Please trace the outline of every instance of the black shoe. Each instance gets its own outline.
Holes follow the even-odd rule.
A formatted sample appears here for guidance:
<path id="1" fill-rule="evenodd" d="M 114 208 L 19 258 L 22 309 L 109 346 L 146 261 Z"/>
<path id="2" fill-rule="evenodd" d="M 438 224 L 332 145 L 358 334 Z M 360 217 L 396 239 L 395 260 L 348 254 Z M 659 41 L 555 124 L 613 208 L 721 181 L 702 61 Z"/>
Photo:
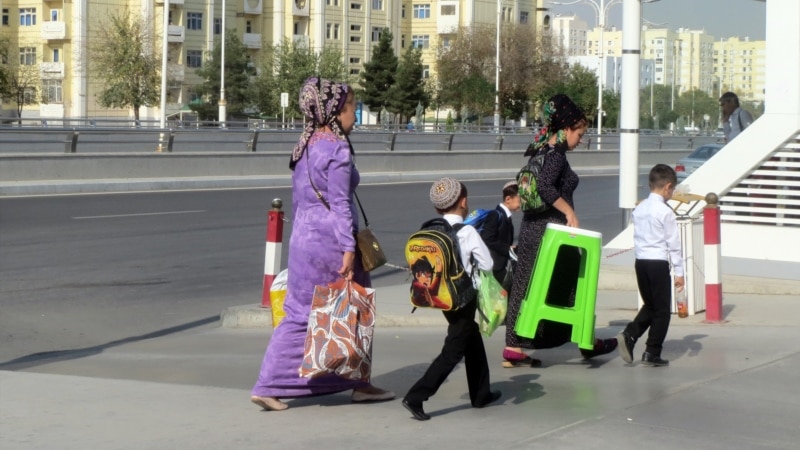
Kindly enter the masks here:
<path id="1" fill-rule="evenodd" d="M 414 418 L 420 421 L 426 421 L 432 417 L 425 413 L 421 404 L 417 405 L 411 404 L 408 400 L 404 399 L 401 404 L 412 414 Z"/>
<path id="2" fill-rule="evenodd" d="M 579 349 L 582 356 L 585 360 L 590 359 L 594 357 L 610 353 L 615 350 L 618 346 L 618 341 L 615 339 L 596 339 L 593 350 Z"/>
<path id="3" fill-rule="evenodd" d="M 494 391 L 490 392 L 489 397 L 486 401 L 478 405 L 473 405 L 473 407 L 478 408 L 482 408 L 496 401 L 501 398 L 502 394 L 501 395 L 501 391 L 497 390 L 499 391 Z"/>
<path id="4" fill-rule="evenodd" d="M 648 352 L 644 352 L 642 356 L 642 365 L 649 366 L 657 367 L 664 366 L 669 366 L 669 361 L 663 359 Z"/>
<path id="5" fill-rule="evenodd" d="M 616 336 L 618 344 L 618 349 L 620 357 L 627 363 L 633 363 L 633 349 L 636 342 L 637 341 L 624 331 Z"/>

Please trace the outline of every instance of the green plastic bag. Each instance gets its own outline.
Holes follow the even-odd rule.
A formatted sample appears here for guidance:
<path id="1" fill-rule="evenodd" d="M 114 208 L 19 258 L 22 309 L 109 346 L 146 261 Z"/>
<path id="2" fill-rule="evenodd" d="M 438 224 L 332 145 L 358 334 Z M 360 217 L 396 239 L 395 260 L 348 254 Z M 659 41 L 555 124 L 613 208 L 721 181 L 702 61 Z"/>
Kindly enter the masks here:
<path id="1" fill-rule="evenodd" d="M 478 320 L 480 332 L 485 336 L 489 336 L 504 322 L 507 310 L 507 292 L 494 277 L 491 271 L 480 271 L 480 287 L 478 293 Z"/>

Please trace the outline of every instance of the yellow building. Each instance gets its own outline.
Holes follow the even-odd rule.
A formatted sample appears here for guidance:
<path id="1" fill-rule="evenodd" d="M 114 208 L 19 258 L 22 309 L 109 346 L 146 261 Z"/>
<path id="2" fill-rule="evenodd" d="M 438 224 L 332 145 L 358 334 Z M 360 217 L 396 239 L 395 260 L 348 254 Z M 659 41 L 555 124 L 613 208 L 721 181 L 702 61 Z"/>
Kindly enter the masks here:
<path id="1" fill-rule="evenodd" d="M 286 38 L 302 42 L 317 51 L 330 44 L 341 49 L 352 76 L 357 75 L 371 56 L 371 52 L 381 30 L 387 26 L 394 36 L 394 49 L 398 56 L 410 45 L 422 48 L 426 77 L 435 70 L 435 51 L 440 41 L 445 47 L 459 26 L 495 25 L 498 15 L 498 0 L 283 0 L 169 0 L 167 39 L 168 43 L 168 93 L 167 114 L 175 114 L 196 97 L 194 87 L 203 82 L 195 73 L 223 31 L 223 4 L 225 9 L 225 30 L 235 29 L 252 59 L 257 62 L 261 50 Z M 10 39 L 13 52 L 19 47 L 20 68 L 32 70 L 38 77 L 37 86 L 28 93 L 35 103 L 24 107 L 23 118 L 64 118 L 131 117 L 131 111 L 101 108 L 95 101 L 101 87 L 91 76 L 88 46 L 97 36 L 98 21 L 126 8 L 142 17 L 152 27 L 153 53 L 160 56 L 163 39 L 164 0 L 0 0 L 2 14 L 1 33 Z M 547 27 L 550 18 L 541 0 L 499 0 L 501 21 Z M 140 111 L 141 118 L 155 120 L 161 116 L 157 105 Z M 15 113 L 13 102 L 3 102 L 3 114 Z"/>
<path id="2" fill-rule="evenodd" d="M 765 72 L 766 62 L 766 41 L 750 41 L 749 39 L 727 38 L 713 43 L 713 77 L 712 82 L 718 95 L 727 91 L 733 91 L 741 100 L 759 103 L 763 102 L 765 98 L 766 76 Z"/>

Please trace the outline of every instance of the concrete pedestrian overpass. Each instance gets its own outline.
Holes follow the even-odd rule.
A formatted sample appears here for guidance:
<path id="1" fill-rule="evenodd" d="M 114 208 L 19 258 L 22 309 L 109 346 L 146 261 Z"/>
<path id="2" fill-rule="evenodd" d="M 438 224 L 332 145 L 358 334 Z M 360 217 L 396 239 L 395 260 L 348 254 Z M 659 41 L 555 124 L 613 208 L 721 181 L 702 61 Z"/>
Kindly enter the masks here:
<path id="1" fill-rule="evenodd" d="M 722 229 L 722 256 L 764 260 L 800 262 L 800 0 L 766 0 L 766 76 L 765 113 L 741 134 L 685 180 L 681 185 L 691 193 L 702 195 L 712 192 L 720 197 Z M 606 246 L 607 250 L 632 248 L 632 226 L 629 226 Z M 704 200 L 695 205 L 672 202 L 679 212 L 697 218 L 701 217 Z"/>

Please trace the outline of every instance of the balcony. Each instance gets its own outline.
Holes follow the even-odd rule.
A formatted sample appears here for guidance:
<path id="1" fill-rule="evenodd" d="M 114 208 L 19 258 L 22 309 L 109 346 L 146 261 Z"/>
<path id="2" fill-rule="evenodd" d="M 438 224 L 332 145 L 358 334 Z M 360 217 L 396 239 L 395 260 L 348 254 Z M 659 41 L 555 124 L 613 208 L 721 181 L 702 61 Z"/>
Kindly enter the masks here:
<path id="1" fill-rule="evenodd" d="M 245 47 L 249 49 L 262 49 L 262 35 L 259 33 L 244 33 L 242 41 Z"/>
<path id="2" fill-rule="evenodd" d="M 184 5 L 184 0 L 169 0 L 169 2 L 170 6 L 175 5 Z M 161 5 L 164 3 L 164 0 L 155 0 L 155 3 Z"/>
<path id="3" fill-rule="evenodd" d="M 439 13 L 438 18 L 436 22 L 438 34 L 450 34 L 455 33 L 460 24 L 460 9 L 459 2 L 453 1 L 442 1 L 438 3 Z"/>
<path id="4" fill-rule="evenodd" d="M 39 104 L 39 110 L 41 118 L 55 119 L 64 119 L 64 104 Z"/>
<path id="5" fill-rule="evenodd" d="M 261 15 L 263 11 L 263 0 L 242 0 L 244 4 L 244 14 L 249 15 Z"/>
<path id="6" fill-rule="evenodd" d="M 177 64 L 168 63 L 167 68 L 167 78 L 172 81 L 177 82 L 183 82 L 185 77 L 185 66 Z"/>
<path id="7" fill-rule="evenodd" d="M 40 72 L 40 79 L 63 79 L 64 77 L 65 67 L 64 63 L 60 62 L 43 62 L 39 64 Z"/>
<path id="8" fill-rule="evenodd" d="M 309 41 L 309 37 L 304 35 L 293 35 L 293 40 L 296 45 L 308 48 L 310 43 Z"/>
<path id="9" fill-rule="evenodd" d="M 167 39 L 168 43 L 183 43 L 185 39 L 184 26 L 169 25 L 167 32 L 168 32 Z"/>
<path id="10" fill-rule="evenodd" d="M 42 21 L 41 34 L 42 39 L 47 40 L 61 40 L 66 38 L 66 23 L 62 21 L 47 21 L 43 22 Z"/>

